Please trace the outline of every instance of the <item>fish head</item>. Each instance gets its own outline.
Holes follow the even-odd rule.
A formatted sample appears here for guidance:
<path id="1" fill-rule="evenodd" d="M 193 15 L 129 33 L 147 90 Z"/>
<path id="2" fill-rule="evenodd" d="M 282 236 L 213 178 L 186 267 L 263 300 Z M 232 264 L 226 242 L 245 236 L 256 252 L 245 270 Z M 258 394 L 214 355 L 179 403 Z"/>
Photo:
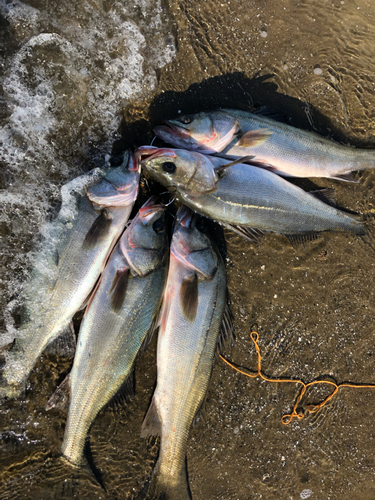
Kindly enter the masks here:
<path id="1" fill-rule="evenodd" d="M 164 121 L 162 125 L 155 127 L 154 131 L 156 135 L 166 142 L 178 147 L 205 153 L 221 152 L 233 139 L 240 129 L 238 120 L 226 112 L 218 110 L 209 112 L 201 112 L 196 114 L 182 115 L 176 119 Z"/>
<path id="2" fill-rule="evenodd" d="M 141 166 L 160 182 L 170 190 L 182 190 L 189 193 L 197 195 L 214 191 L 217 189 L 217 184 L 219 179 L 215 171 L 214 166 L 208 157 L 199 153 L 185 150 L 165 148 L 158 148 L 142 147 L 135 153 L 141 160 Z"/>
<path id="3" fill-rule="evenodd" d="M 182 265 L 198 275 L 200 279 L 208 280 L 212 279 L 216 272 L 218 264 L 218 256 L 204 224 L 202 217 L 184 206 L 178 210 L 174 226 L 171 248 L 171 256 L 178 261 Z"/>
<path id="4" fill-rule="evenodd" d="M 122 237 L 120 241 L 120 249 L 126 260 L 135 274 L 142 275 L 146 275 L 152 270 L 160 266 L 166 259 L 168 244 L 168 222 L 167 206 L 157 203 L 157 199 L 154 195 L 143 205 Z"/>
<path id="5" fill-rule="evenodd" d="M 140 170 L 140 166 L 137 158 L 132 152 L 125 152 L 122 163 L 119 167 L 111 169 L 108 171 L 103 179 L 90 187 L 87 191 L 87 195 L 91 202 L 100 207 L 107 207 L 126 206 L 132 204 L 136 200 L 138 193 Z"/>

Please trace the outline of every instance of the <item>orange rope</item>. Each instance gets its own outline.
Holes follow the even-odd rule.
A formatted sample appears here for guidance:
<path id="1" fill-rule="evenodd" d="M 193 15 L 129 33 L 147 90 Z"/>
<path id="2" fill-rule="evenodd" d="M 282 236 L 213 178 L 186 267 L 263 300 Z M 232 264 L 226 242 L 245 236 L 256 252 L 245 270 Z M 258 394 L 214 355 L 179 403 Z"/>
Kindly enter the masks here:
<path id="1" fill-rule="evenodd" d="M 296 400 L 291 414 L 286 414 L 281 418 L 281 422 L 287 426 L 294 418 L 303 419 L 305 415 L 302 412 L 298 413 L 297 408 L 301 400 L 305 394 L 308 387 L 319 384 L 326 384 L 334 386 L 334 391 L 322 402 L 316 405 L 310 405 L 306 408 L 309 413 L 315 413 L 327 403 L 338 391 L 340 387 L 365 388 L 375 388 L 375 384 L 364 385 L 351 383 L 347 383 L 337 384 L 331 381 L 325 380 L 314 381 L 306 384 L 302 380 L 294 379 L 278 379 L 266 377 L 261 371 L 261 359 L 260 349 L 258 344 L 259 336 L 258 332 L 252 331 L 250 335 L 251 338 L 254 343 L 257 353 L 258 359 L 258 369 L 256 373 L 251 374 L 239 369 L 219 354 L 220 358 L 227 364 L 240 373 L 252 378 L 260 377 L 268 382 L 293 383 L 301 384 L 303 386 Z"/>

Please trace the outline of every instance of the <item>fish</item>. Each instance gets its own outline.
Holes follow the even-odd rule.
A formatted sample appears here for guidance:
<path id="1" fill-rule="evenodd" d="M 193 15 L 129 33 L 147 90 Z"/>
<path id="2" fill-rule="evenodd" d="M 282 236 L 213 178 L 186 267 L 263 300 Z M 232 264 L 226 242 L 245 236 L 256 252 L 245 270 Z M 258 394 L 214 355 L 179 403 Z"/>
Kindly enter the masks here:
<path id="1" fill-rule="evenodd" d="M 150 480 L 136 499 L 186 500 L 191 498 L 185 462 L 189 430 L 205 398 L 212 370 L 215 352 L 226 307 L 226 278 L 223 260 L 211 240 L 208 233 L 198 229 L 197 217 L 186 206 L 178 210 L 171 244 L 169 269 L 159 322 L 160 323 L 157 347 L 157 382 L 151 403 L 142 425 L 141 436 L 159 435 L 161 439 L 159 455 Z"/>
<path id="2" fill-rule="evenodd" d="M 208 154 L 216 153 L 223 157 L 233 159 L 252 155 L 251 164 L 267 169 L 282 176 L 303 177 L 320 177 L 350 181 L 355 181 L 350 172 L 375 168 L 375 153 L 372 149 L 367 150 L 344 145 L 323 137 L 315 133 L 299 129 L 287 124 L 279 122 L 274 119 L 245 111 L 229 109 L 221 109 L 214 111 L 206 111 L 196 114 L 184 115 L 172 120 L 167 120 L 161 125 L 154 128 L 155 134 L 171 145 Z"/>
<path id="3" fill-rule="evenodd" d="M 99 284 L 89 302 L 82 321 L 77 343 L 77 348 L 72 369 L 69 375 L 70 399 L 69 412 L 62 447 L 63 457 L 70 463 L 77 466 L 87 465 L 84 455 L 85 440 L 89 429 L 99 411 L 111 400 L 131 377 L 135 362 L 149 330 L 153 330 L 153 322 L 159 312 L 167 271 L 169 253 L 167 207 L 156 203 L 155 197 L 151 197 L 141 208 L 114 249 L 104 270 Z"/>
<path id="4" fill-rule="evenodd" d="M 57 217 L 49 227 L 48 236 L 39 248 L 30 279 L 24 284 L 24 303 L 21 326 L 17 331 L 13 344 L 5 355 L 5 365 L 1 373 L 0 388 L 0 398 L 18 397 L 22 392 L 27 378 L 44 348 L 67 329 L 75 313 L 86 305 L 89 296 L 103 270 L 106 261 L 114 245 L 126 226 L 138 193 L 139 175 L 139 166 L 134 155 L 126 153 L 120 167 L 105 169 L 101 178 L 94 175 L 87 186 L 82 187 L 82 178 L 75 179 L 70 185 L 63 186 L 62 191 L 63 204 Z"/>
<path id="5" fill-rule="evenodd" d="M 156 148 L 144 146 L 138 149 L 135 154 L 140 158 L 142 168 L 173 192 L 176 198 L 196 212 L 213 219 L 234 230 L 241 232 L 241 227 L 290 235 L 296 235 L 318 233 L 325 231 L 350 231 L 360 235 L 365 233 L 364 227 L 356 217 L 345 213 L 325 203 L 316 197 L 273 173 L 250 165 L 235 162 L 228 163 L 226 159 L 204 155 L 198 152 L 168 148 Z"/>

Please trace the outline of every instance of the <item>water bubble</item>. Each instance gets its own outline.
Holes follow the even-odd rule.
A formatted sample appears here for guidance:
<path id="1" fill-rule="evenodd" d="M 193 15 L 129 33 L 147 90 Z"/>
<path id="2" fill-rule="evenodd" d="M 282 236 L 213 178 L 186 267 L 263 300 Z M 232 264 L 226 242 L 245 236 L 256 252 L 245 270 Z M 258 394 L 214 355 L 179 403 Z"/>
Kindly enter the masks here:
<path id="1" fill-rule="evenodd" d="M 314 73 L 317 75 L 321 75 L 323 72 L 321 68 L 320 69 L 319 65 L 316 65 L 314 68 Z"/>

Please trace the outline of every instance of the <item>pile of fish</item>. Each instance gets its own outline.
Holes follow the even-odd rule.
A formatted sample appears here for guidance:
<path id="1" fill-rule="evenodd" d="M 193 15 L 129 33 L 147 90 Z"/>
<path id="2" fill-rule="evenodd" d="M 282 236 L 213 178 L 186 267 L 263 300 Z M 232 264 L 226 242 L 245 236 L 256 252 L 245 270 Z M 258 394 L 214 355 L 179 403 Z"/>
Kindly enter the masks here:
<path id="1" fill-rule="evenodd" d="M 225 109 L 178 117 L 155 128 L 156 136 L 178 148 L 142 146 L 135 153 L 125 152 L 121 166 L 103 168 L 62 188 L 70 193 L 39 252 L 31 277 L 24 286 L 22 324 L 11 347 L 6 354 L 0 381 L 0 398 L 19 397 L 24 389 L 26 380 L 45 347 L 70 327 L 73 316 L 84 307 L 72 370 L 50 401 L 50 407 L 65 391 L 69 391 L 69 412 L 61 453 L 72 466 L 88 465 L 84 452 L 88 431 L 98 413 L 125 384 L 131 393 L 131 377 L 138 354 L 147 346 L 154 331 L 159 329 L 157 349 L 157 385 L 141 430 L 143 436 L 160 435 L 160 453 L 152 475 L 138 498 L 180 500 L 191 498 L 185 462 L 189 430 L 206 394 L 218 345 L 231 334 L 231 314 L 227 303 L 226 276 L 223 260 L 201 216 L 208 217 L 250 239 L 257 239 L 267 231 L 294 236 L 312 235 L 324 231 L 350 231 L 361 236 L 365 231 L 357 216 L 350 215 L 323 201 L 320 195 L 308 193 L 281 177 L 329 177 L 350 180 L 350 171 L 373 167 L 372 152 L 347 147 L 258 115 L 235 110 Z M 137 197 L 141 168 L 168 189 L 179 206 L 170 232 L 170 207 L 152 196 L 128 222 Z"/>

